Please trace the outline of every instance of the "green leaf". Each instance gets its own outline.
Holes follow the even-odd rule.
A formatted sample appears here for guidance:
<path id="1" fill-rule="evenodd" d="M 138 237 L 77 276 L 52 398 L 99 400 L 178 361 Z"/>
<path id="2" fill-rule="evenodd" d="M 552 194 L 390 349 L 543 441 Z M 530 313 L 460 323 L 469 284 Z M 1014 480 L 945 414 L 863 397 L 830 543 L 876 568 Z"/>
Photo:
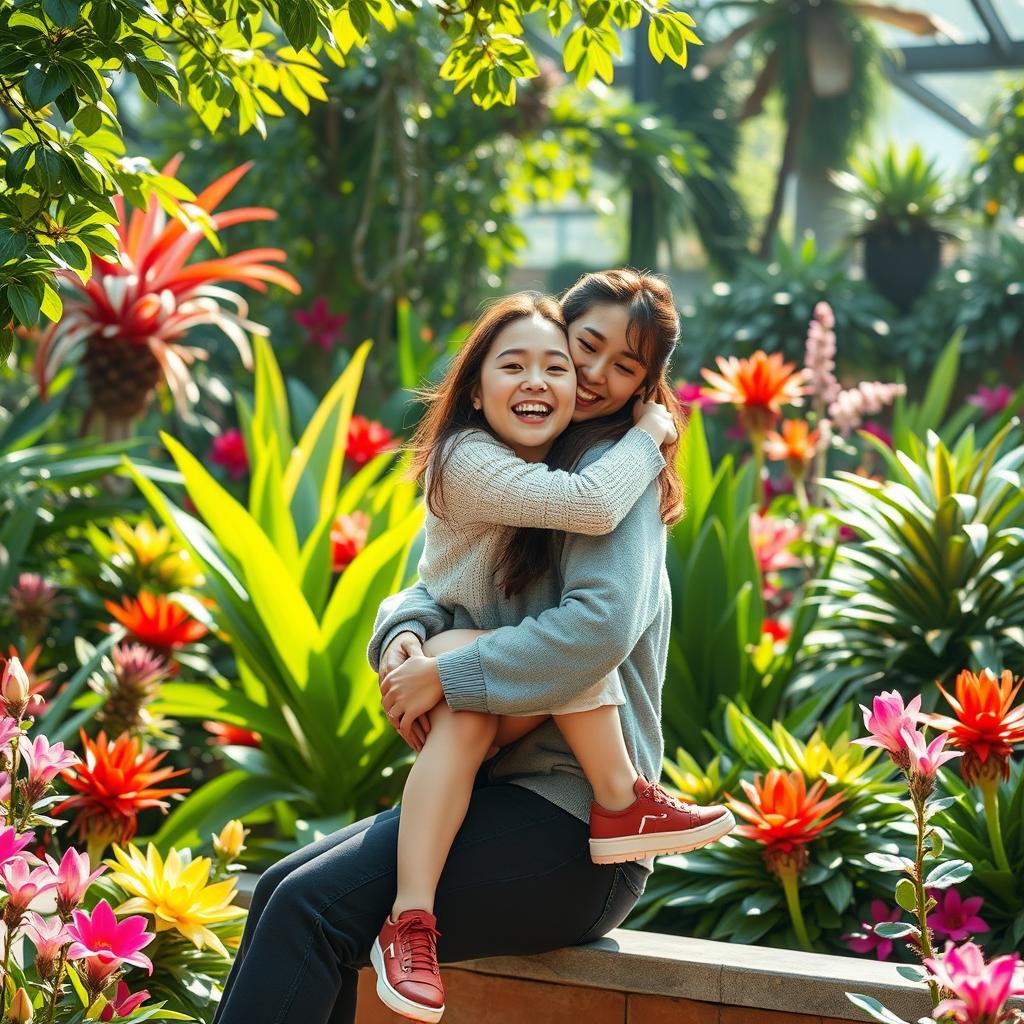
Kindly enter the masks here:
<path id="1" fill-rule="evenodd" d="M 882 1024 L 908 1024 L 908 1022 L 894 1014 L 873 997 L 847 992 L 846 996 L 854 1005 L 870 1016 L 873 1020 L 878 1021 Z"/>
<path id="2" fill-rule="evenodd" d="M 72 28 L 80 18 L 80 0 L 43 0 L 43 8 L 50 19 L 58 26 L 64 28 Z"/>
<path id="3" fill-rule="evenodd" d="M 883 938 L 894 939 L 906 937 L 911 935 L 916 936 L 920 934 L 920 930 L 915 925 L 904 922 L 883 922 L 873 926 L 873 930 L 875 934 Z"/>
<path id="4" fill-rule="evenodd" d="M 317 39 L 317 23 L 316 10 L 308 0 L 288 0 L 278 6 L 280 24 L 290 44 L 298 51 L 310 45 Z"/>
<path id="5" fill-rule="evenodd" d="M 973 867 L 969 862 L 961 860 L 952 860 L 937 866 L 929 873 L 925 880 L 925 887 L 943 889 L 960 883 L 967 879 L 973 872 Z"/>
<path id="6" fill-rule="evenodd" d="M 10 260 L 17 259 L 24 254 L 28 244 L 28 239 L 24 234 L 5 228 L 0 228 L 0 265 Z"/>
<path id="7" fill-rule="evenodd" d="M 12 189 L 17 189 L 23 184 L 26 168 L 35 150 L 33 145 L 23 145 L 7 156 L 5 167 L 5 177 L 7 182 Z"/>
<path id="8" fill-rule="evenodd" d="M 914 884 L 912 880 L 908 878 L 901 878 L 897 883 L 895 890 L 895 895 L 896 901 L 900 907 L 910 913 L 914 913 L 916 908 L 916 892 Z"/>
<path id="9" fill-rule="evenodd" d="M 6 290 L 6 297 L 19 323 L 28 327 L 33 326 L 38 322 L 40 311 L 39 302 L 29 288 L 19 284 L 9 284 Z"/>
<path id="10" fill-rule="evenodd" d="M 13 331 L 6 327 L 0 328 L 0 363 L 6 362 L 8 358 L 13 350 L 15 338 Z"/>

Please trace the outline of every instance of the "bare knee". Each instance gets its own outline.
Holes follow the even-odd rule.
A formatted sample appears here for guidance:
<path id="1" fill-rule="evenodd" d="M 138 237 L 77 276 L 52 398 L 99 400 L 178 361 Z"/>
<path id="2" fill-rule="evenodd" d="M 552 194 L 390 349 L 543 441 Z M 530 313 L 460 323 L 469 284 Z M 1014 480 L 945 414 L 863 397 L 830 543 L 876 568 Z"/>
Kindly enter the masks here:
<path id="1" fill-rule="evenodd" d="M 436 731 L 449 735 L 459 744 L 491 744 L 497 731 L 499 718 L 494 715 L 473 711 L 454 711 L 442 700 L 429 714 L 432 735 Z"/>
<path id="2" fill-rule="evenodd" d="M 423 653 L 428 657 L 435 657 L 441 654 L 456 650 L 469 645 L 478 637 L 488 632 L 487 630 L 465 629 L 454 629 L 436 635 L 426 640 L 423 645 Z"/>

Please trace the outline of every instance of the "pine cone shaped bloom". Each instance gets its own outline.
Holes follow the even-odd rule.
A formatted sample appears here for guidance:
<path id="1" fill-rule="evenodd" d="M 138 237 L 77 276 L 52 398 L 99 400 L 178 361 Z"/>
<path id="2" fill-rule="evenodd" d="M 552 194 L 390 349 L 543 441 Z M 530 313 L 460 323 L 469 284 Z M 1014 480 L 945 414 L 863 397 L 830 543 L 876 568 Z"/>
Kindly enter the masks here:
<path id="1" fill-rule="evenodd" d="M 825 780 L 819 780 L 808 790 L 802 772 L 771 769 L 763 780 L 758 774 L 753 784 L 743 779 L 740 783 L 748 802 L 744 803 L 727 794 L 729 807 L 750 824 L 737 826 L 734 833 L 765 845 L 764 857 L 769 870 L 775 873 L 794 868 L 798 872 L 806 866 L 807 856 L 805 848 L 832 822 L 840 816 L 840 811 L 828 816 L 845 798 L 841 792 L 820 800 L 826 786 Z"/>
<path id="2" fill-rule="evenodd" d="M 174 649 L 201 639 L 208 631 L 204 625 L 191 618 L 185 609 L 164 595 L 141 591 L 136 601 L 129 597 L 124 597 L 120 606 L 111 601 L 104 602 L 106 609 L 138 641 L 158 651 L 167 653 Z"/>
<path id="3" fill-rule="evenodd" d="M 147 724 L 146 706 L 156 699 L 163 683 L 171 673 L 171 668 L 163 657 L 147 646 L 135 643 L 121 643 L 111 650 L 112 672 L 106 677 L 90 682 L 90 686 L 106 699 L 96 717 L 114 733 L 142 731 Z"/>
<path id="4" fill-rule="evenodd" d="M 961 671 L 955 679 L 955 696 L 951 696 L 939 683 L 939 689 L 953 710 L 955 717 L 933 714 L 927 719 L 932 727 L 948 734 L 952 746 L 962 751 L 961 773 L 968 784 L 973 785 L 984 779 L 1009 778 L 1009 758 L 1013 747 L 1024 742 L 1024 703 L 1013 708 L 1013 703 L 1024 682 L 1024 678 L 1014 683 L 1010 670 L 1003 671 L 999 679 L 987 668 L 976 674 L 968 670 Z"/>
<path id="5" fill-rule="evenodd" d="M 122 734 L 111 744 L 102 730 L 93 741 L 84 732 L 80 733 L 85 760 L 64 772 L 62 777 L 77 794 L 61 802 L 52 812 L 56 815 L 68 808 L 78 811 L 71 831 L 90 843 L 90 852 L 112 841 L 126 843 L 137 833 L 137 812 L 150 807 L 169 808 L 165 797 L 189 792 L 188 788 L 159 786 L 171 779 L 187 773 L 187 769 L 176 770 L 158 766 L 166 755 L 141 746 L 135 738 Z"/>
<path id="6" fill-rule="evenodd" d="M 153 845 L 149 844 L 145 855 L 132 844 L 125 849 L 113 847 L 114 859 L 105 862 L 113 869 L 108 878 L 127 892 L 132 897 L 118 907 L 118 913 L 140 913 L 152 916 L 156 933 L 174 929 L 200 949 L 208 946 L 226 958 L 230 955 L 220 939 L 208 926 L 245 916 L 245 910 L 232 905 L 236 882 L 234 878 L 208 885 L 212 863 L 210 858 L 198 857 L 190 861 L 173 848 L 164 860 Z"/>
<path id="7" fill-rule="evenodd" d="M 37 351 L 35 373 L 42 397 L 70 352 L 84 341 L 83 364 L 92 401 L 88 416 L 99 414 L 104 419 L 108 438 L 126 437 L 132 420 L 143 412 L 161 378 L 165 380 L 180 411 L 185 413 L 199 395 L 188 366 L 207 352 L 182 343 L 196 326 L 216 326 L 234 343 L 247 367 L 251 365 L 251 351 L 246 332 L 266 333 L 265 328 L 248 320 L 248 305 L 234 292 L 221 286 L 223 282 L 236 282 L 264 292 L 270 282 L 297 294 L 301 287 L 292 275 L 270 263 L 285 261 L 285 251 L 273 248 L 254 249 L 189 264 L 188 260 L 205 236 L 201 220 L 195 217 L 189 227 L 177 218 L 170 221 L 154 194 L 150 194 L 146 209 L 133 211 L 129 220 L 122 198 L 114 197 L 120 255 L 116 262 L 93 257 L 93 274 L 85 285 L 70 271 L 57 272 L 72 293 L 65 299 L 63 318 L 44 333 Z M 215 181 L 198 195 L 190 207 L 210 215 L 252 165 L 246 162 Z M 208 219 L 216 231 L 238 223 L 275 219 L 276 211 L 255 206 L 214 213 Z M 162 171 L 173 177 L 181 161 L 177 156 Z"/>
<path id="8" fill-rule="evenodd" d="M 42 638 L 60 603 L 60 593 L 57 587 L 47 581 L 40 575 L 33 573 L 21 573 L 8 590 L 8 607 L 22 633 L 32 641 Z"/>
<path id="9" fill-rule="evenodd" d="M 807 390 L 808 370 L 795 370 L 795 363 L 785 363 L 781 353 L 768 354 L 759 349 L 749 358 L 719 356 L 716 360 L 720 373 L 704 368 L 700 372 L 710 386 L 705 392 L 706 396 L 718 403 L 737 405 L 744 428 L 752 435 L 763 435 L 781 415 L 781 407 L 786 404 L 801 405 Z"/>

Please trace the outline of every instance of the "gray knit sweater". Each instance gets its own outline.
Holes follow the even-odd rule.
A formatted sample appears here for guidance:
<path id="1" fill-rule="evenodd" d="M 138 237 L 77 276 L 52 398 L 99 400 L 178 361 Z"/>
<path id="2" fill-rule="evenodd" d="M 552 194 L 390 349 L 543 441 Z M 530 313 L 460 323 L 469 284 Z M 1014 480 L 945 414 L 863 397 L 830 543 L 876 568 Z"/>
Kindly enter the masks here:
<path id="1" fill-rule="evenodd" d="M 666 465 L 653 436 L 634 426 L 609 450 L 578 473 L 555 469 L 542 462 L 532 464 L 518 457 L 510 447 L 481 429 L 464 430 L 452 437 L 443 453 L 443 486 L 439 516 L 428 509 L 424 525 L 424 549 L 417 573 L 432 599 L 449 610 L 459 607 L 481 630 L 509 624 L 500 607 L 495 606 L 496 570 L 512 527 L 536 528 L 595 535 L 611 533 Z"/>
<path id="2" fill-rule="evenodd" d="M 618 667 L 628 702 L 620 709 L 627 748 L 638 771 L 653 781 L 660 777 L 664 746 L 661 729 L 661 694 L 666 668 L 671 616 L 670 586 L 665 566 L 666 530 L 660 518 L 658 485 L 654 481 L 612 533 L 604 535 L 565 534 L 559 558 L 559 581 L 552 572 L 510 599 L 494 588 L 489 620 L 501 625 L 465 648 L 439 656 L 438 667 L 445 696 L 452 709 L 469 709 L 498 714 L 524 714 L 565 704 L 610 671 Z M 491 759 L 491 779 L 527 787 L 584 821 L 589 821 L 593 792 L 553 721 L 548 721 Z M 424 638 L 451 628 L 483 628 L 458 606 L 452 613 L 432 599 L 426 587 L 420 582 L 382 602 L 368 650 L 370 662 L 376 670 L 383 649 L 399 631 L 409 630 Z M 579 469 L 592 464 L 608 447 L 598 445 L 581 459 Z"/>

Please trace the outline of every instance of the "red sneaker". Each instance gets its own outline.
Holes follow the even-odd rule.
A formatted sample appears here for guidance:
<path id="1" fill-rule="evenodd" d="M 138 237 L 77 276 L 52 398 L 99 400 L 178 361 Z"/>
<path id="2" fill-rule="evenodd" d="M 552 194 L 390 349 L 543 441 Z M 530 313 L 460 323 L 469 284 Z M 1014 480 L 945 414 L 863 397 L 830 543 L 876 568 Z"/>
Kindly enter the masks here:
<path id="1" fill-rule="evenodd" d="M 632 861 L 658 855 L 687 852 L 707 845 L 721 838 L 735 827 L 735 819 L 727 807 L 720 805 L 703 806 L 683 803 L 671 796 L 656 783 L 652 784 L 640 775 L 634 785 L 637 800 L 624 810 L 614 812 L 592 803 L 590 849 L 592 860 L 598 864 Z"/>
<path id="2" fill-rule="evenodd" d="M 371 949 L 371 961 L 377 975 L 377 994 L 390 1009 L 408 1019 L 427 1022 L 439 1022 L 445 1009 L 445 994 L 439 971 L 436 952 L 436 942 L 440 935 L 436 928 L 436 918 L 424 910 L 407 910 L 400 914 L 396 922 L 389 915 Z"/>

